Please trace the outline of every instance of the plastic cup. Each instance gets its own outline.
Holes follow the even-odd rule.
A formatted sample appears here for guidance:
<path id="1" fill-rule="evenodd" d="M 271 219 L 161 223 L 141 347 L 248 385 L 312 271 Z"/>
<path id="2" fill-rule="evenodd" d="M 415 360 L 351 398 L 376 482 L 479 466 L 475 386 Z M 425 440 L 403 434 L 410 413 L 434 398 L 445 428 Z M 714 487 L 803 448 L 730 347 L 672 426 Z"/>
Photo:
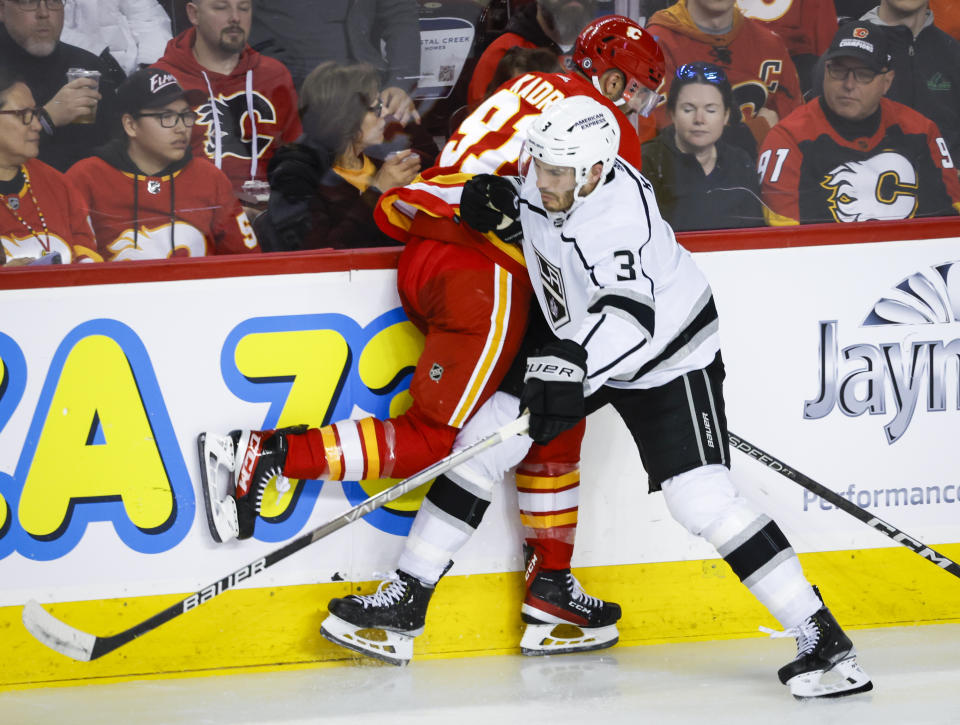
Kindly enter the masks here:
<path id="1" fill-rule="evenodd" d="M 99 83 L 101 75 L 99 71 L 80 68 L 69 68 L 67 72 L 67 78 L 68 82 L 81 78 L 92 79 L 96 84 L 96 90 L 99 90 Z M 96 120 L 96 105 L 89 112 L 77 117 L 73 123 L 82 124 L 93 124 Z"/>

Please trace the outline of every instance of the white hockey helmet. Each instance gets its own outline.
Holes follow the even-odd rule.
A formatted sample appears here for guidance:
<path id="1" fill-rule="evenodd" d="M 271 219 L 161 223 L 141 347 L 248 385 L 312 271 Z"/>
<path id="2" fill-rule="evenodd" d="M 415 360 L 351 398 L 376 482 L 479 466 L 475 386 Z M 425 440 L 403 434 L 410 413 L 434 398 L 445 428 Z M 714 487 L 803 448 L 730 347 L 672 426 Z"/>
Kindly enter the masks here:
<path id="1" fill-rule="evenodd" d="M 601 180 L 611 171 L 619 150 L 620 130 L 613 111 L 597 101 L 586 96 L 573 96 L 556 101 L 531 123 L 524 146 L 524 159 L 520 159 L 524 175 L 530 170 L 526 167 L 532 158 L 553 166 L 572 167 L 575 173 L 574 201 L 578 201 L 581 188 L 589 181 L 591 168 L 597 163 L 602 163 Z"/>

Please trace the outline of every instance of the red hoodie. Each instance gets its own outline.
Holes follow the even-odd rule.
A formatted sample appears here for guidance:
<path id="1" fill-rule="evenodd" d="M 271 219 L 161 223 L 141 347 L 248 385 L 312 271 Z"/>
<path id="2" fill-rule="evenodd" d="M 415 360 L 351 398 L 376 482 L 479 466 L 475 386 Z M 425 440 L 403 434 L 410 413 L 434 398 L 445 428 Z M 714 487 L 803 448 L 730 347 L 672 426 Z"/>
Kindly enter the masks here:
<path id="1" fill-rule="evenodd" d="M 191 141 L 194 154 L 211 160 L 227 174 L 237 194 L 241 191 L 244 182 L 251 179 L 266 181 L 267 164 L 279 146 L 296 140 L 302 134 L 297 95 L 290 74 L 280 62 L 256 52 L 248 44 L 242 52 L 236 67 L 228 76 L 205 69 L 198 63 L 193 53 L 196 31 L 191 27 L 168 42 L 164 55 L 152 66 L 172 73 L 186 92 L 201 90 L 207 100 L 195 109 L 200 116 L 193 130 Z"/>

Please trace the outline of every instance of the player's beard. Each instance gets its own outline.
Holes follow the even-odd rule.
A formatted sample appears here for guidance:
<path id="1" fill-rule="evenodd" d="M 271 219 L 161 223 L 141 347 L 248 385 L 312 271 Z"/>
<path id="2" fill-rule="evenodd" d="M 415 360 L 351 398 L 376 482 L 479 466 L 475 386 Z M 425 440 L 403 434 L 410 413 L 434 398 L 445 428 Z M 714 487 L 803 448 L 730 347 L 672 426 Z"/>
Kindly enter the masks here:
<path id="1" fill-rule="evenodd" d="M 540 5 L 541 12 L 548 29 L 556 36 L 561 46 L 568 47 L 572 46 L 580 32 L 593 18 L 594 6 L 593 0 L 582 0 L 578 1 L 564 0 L 541 0 Z"/>
<path id="2" fill-rule="evenodd" d="M 231 26 L 222 30 L 219 40 L 219 46 L 222 51 L 229 53 L 238 53 L 242 51 L 246 44 L 246 33 L 243 29 L 236 26 Z M 238 31 L 231 34 L 227 32 L 233 30 Z"/>

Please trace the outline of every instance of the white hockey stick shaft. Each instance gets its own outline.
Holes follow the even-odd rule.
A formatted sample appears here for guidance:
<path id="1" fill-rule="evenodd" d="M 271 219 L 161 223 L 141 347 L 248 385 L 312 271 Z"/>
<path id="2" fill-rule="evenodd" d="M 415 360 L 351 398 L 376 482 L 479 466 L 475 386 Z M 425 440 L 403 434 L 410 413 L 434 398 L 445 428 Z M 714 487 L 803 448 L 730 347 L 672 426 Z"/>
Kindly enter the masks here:
<path id="1" fill-rule="evenodd" d="M 302 549 L 463 463 L 489 448 L 512 436 L 528 432 L 529 414 L 524 414 L 495 432 L 444 458 L 418 473 L 370 497 L 333 519 L 302 535 L 279 548 L 216 581 L 160 612 L 126 630 L 109 636 L 101 637 L 77 629 L 54 617 L 33 599 L 23 607 L 22 618 L 25 627 L 37 640 L 59 653 L 79 661 L 89 661 L 100 657 L 155 629 L 170 620 L 199 606 Z"/>

